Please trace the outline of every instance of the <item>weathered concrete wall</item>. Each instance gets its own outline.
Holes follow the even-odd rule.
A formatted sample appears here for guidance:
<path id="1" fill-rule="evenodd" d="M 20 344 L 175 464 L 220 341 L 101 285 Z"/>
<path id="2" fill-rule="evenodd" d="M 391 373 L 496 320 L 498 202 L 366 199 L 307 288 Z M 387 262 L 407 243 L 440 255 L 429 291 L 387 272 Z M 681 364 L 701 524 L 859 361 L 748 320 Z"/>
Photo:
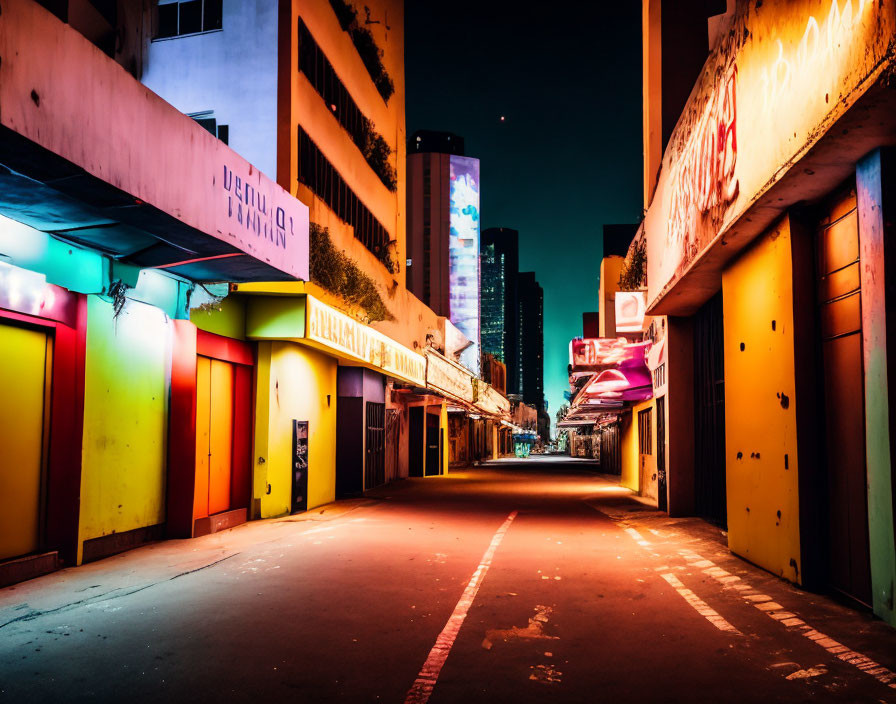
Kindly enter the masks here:
<path id="1" fill-rule="evenodd" d="M 644 221 L 648 236 L 649 304 L 656 313 L 688 314 L 718 289 L 721 266 L 791 205 L 824 192 L 848 175 L 850 159 L 856 159 L 882 139 L 893 139 L 893 126 L 866 116 L 850 129 L 847 138 L 836 144 L 842 158 L 813 163 L 802 171 L 793 168 L 862 97 L 891 62 L 896 30 L 896 3 L 867 0 L 800 0 L 760 3 L 738 0 L 730 31 L 710 55 L 666 149 L 655 195 Z M 690 284 L 670 294 L 677 281 L 687 274 Z M 769 192 L 780 183 L 784 184 L 774 200 Z M 752 217 L 741 221 L 743 214 L 752 209 Z M 881 107 L 881 117 L 893 112 Z"/>

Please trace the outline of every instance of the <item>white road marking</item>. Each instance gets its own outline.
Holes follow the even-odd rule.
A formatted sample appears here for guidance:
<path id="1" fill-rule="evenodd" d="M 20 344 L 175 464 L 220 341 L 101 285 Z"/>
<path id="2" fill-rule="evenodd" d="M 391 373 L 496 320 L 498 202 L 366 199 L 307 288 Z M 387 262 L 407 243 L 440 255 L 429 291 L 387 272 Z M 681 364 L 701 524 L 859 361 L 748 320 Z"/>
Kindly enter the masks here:
<path id="1" fill-rule="evenodd" d="M 773 602 L 770 596 L 757 593 L 750 594 L 742 593 L 741 597 L 776 621 L 783 624 L 789 629 L 802 628 L 804 636 L 814 641 L 833 655 L 875 678 L 891 688 L 896 689 L 896 673 L 874 661 L 862 654 L 852 650 L 813 628 L 794 614 L 784 611 L 782 606 Z M 675 575 L 670 572 L 660 575 L 672 586 L 700 613 L 722 630 L 738 631 L 682 584 Z M 715 564 L 689 549 L 679 550 L 680 555 L 689 563 L 688 567 L 701 568 L 726 587 L 744 591 L 754 591 L 747 583 L 729 584 L 734 576 L 722 569 L 714 570 Z M 637 540 L 641 539 L 640 533 L 630 528 L 625 530 Z M 728 628 L 722 627 L 719 623 L 727 624 Z M 595 509 L 608 516 L 603 510 Z"/>
<path id="2" fill-rule="evenodd" d="M 896 673 L 884 667 L 862 654 L 852 650 L 824 634 L 816 630 L 793 613 L 786 611 L 768 595 L 759 593 L 741 594 L 742 598 L 774 620 L 780 622 L 789 629 L 801 628 L 803 635 L 825 649 L 831 654 L 872 676 L 891 688 L 896 689 Z M 730 578 L 725 570 L 715 567 L 713 563 L 690 551 L 680 552 L 686 560 L 698 560 L 698 562 L 692 562 L 690 566 L 712 566 L 703 571 L 725 585 Z M 741 590 L 753 590 L 746 582 L 732 586 Z"/>
<path id="3" fill-rule="evenodd" d="M 737 634 L 741 633 L 727 621 L 698 597 L 689 589 L 685 588 L 682 582 L 673 573 L 667 573 L 661 575 L 696 611 L 716 627 L 720 630 Z"/>
<path id="4" fill-rule="evenodd" d="M 495 533 L 476 570 L 473 574 L 447 623 L 437 638 L 436 642 L 423 665 L 414 683 L 406 695 L 405 704 L 423 704 L 429 700 L 441 670 L 446 661 L 454 642 L 490 566 L 494 555 L 504 536 L 518 513 L 514 510 Z"/>
<path id="5" fill-rule="evenodd" d="M 652 544 L 646 541 L 640 533 L 636 529 L 632 528 L 625 528 L 625 532 L 635 539 L 638 544 L 643 547 L 647 547 Z"/>

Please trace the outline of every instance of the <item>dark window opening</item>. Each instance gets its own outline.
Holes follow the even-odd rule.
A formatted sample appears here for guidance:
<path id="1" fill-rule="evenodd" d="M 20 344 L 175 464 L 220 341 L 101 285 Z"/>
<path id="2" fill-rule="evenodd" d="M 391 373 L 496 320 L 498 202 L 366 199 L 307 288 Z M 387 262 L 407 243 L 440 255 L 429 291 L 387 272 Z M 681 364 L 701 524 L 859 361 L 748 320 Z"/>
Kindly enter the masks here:
<path id="1" fill-rule="evenodd" d="M 159 2 L 157 10 L 155 39 L 161 39 L 223 29 L 223 0 L 181 0 L 172 2 Z"/>
<path id="2" fill-rule="evenodd" d="M 652 455 L 651 412 L 652 409 L 648 408 L 639 412 L 638 415 L 639 441 L 639 453 L 645 455 Z"/>
<path id="3" fill-rule="evenodd" d="M 229 126 L 224 124 L 218 124 L 213 112 L 192 113 L 187 115 L 211 134 L 226 144 L 229 144 Z"/>
<path id="4" fill-rule="evenodd" d="M 324 101 L 327 107 L 350 137 L 372 169 L 388 189 L 396 191 L 396 179 L 394 170 L 388 160 L 392 151 L 382 136 L 377 133 L 372 122 L 364 116 L 335 71 L 331 63 L 319 46 L 303 21 L 298 19 L 298 70 L 305 75 L 311 85 Z"/>
<path id="5" fill-rule="evenodd" d="M 381 260 L 391 239 L 387 230 L 361 201 L 302 128 L 298 126 L 298 181 L 309 188 L 313 193 L 323 200 L 336 215 L 354 228 L 354 236 L 370 251 Z"/>

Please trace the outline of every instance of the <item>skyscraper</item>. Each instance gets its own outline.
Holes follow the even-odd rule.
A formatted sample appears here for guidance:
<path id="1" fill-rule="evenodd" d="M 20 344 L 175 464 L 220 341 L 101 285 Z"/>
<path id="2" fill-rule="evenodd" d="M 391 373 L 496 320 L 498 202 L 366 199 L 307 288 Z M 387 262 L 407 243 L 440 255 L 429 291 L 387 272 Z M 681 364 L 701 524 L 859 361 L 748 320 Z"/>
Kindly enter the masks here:
<path id="1" fill-rule="evenodd" d="M 520 394 L 520 369 L 518 271 L 519 250 L 517 230 L 499 227 L 486 229 L 482 233 L 482 276 L 481 292 L 482 318 L 482 339 L 483 351 L 494 355 L 507 366 L 507 393 Z"/>
<path id="2" fill-rule="evenodd" d="M 460 361 L 476 375 L 480 372 L 480 273 L 479 160 L 462 155 L 463 139 L 448 133 L 418 132 L 409 140 L 414 150 L 408 158 L 407 217 L 407 288 L 438 314 L 447 317 L 473 344 L 462 353 Z"/>
<path id="3" fill-rule="evenodd" d="M 544 358 L 543 331 L 543 290 L 536 280 L 534 272 L 521 272 L 518 279 L 519 311 L 518 319 L 519 323 L 520 363 L 518 377 L 524 402 L 532 404 L 542 413 L 544 406 L 543 362 Z"/>

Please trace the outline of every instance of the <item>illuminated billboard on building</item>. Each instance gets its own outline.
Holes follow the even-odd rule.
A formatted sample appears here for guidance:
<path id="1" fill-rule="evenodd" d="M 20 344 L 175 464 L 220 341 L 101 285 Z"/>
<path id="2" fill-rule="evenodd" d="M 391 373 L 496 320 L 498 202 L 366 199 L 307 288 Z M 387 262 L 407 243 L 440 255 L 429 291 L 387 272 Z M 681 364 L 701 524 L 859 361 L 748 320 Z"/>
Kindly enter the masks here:
<path id="1" fill-rule="evenodd" d="M 478 376 L 480 372 L 480 195 L 479 159 L 451 155 L 450 159 L 449 244 L 449 320 L 473 343 L 462 352 L 460 359 L 462 364 Z"/>

